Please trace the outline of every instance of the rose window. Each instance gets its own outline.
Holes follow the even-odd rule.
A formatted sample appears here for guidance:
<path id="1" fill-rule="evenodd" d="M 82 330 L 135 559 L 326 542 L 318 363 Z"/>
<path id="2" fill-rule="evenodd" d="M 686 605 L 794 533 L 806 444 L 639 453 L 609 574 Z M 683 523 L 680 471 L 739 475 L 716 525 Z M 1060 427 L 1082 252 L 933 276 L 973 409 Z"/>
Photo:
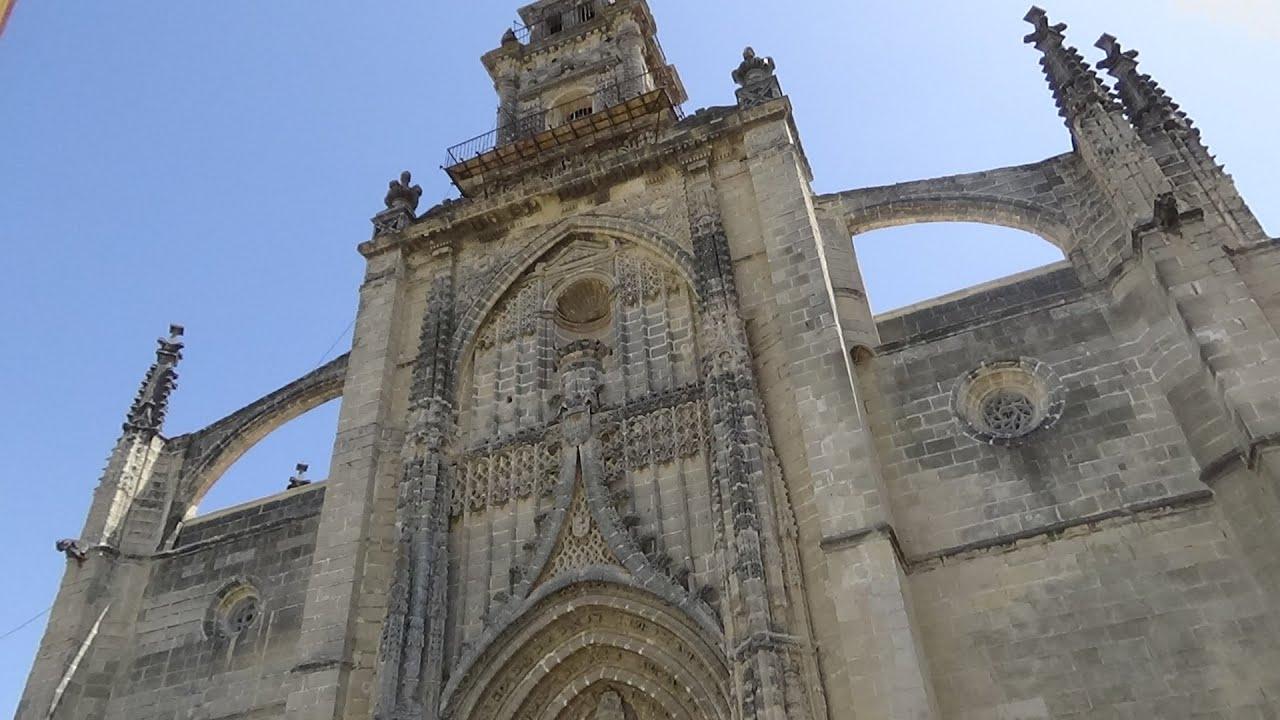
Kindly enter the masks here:
<path id="1" fill-rule="evenodd" d="M 1016 360 L 986 362 L 960 379 L 952 395 L 952 408 L 964 432 L 975 440 L 998 446 L 1009 446 L 1023 444 L 1039 433 L 1053 426 L 1061 417 L 1065 402 L 1065 394 L 1062 383 L 1049 366 L 1033 359 L 1023 358 Z"/>
<path id="2" fill-rule="evenodd" d="M 1020 392 L 1005 390 L 1001 390 L 994 393 L 983 402 L 982 411 L 982 421 L 993 434 L 1008 437 L 1015 437 L 1023 434 L 1029 430 L 1034 422 L 1036 411 L 1032 400 Z"/>

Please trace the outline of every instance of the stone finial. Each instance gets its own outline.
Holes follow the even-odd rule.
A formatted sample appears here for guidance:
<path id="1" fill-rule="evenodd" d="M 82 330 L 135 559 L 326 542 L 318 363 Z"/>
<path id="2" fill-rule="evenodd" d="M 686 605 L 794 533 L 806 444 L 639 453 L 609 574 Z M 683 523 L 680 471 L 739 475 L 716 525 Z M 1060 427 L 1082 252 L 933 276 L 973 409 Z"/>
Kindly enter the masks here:
<path id="1" fill-rule="evenodd" d="M 1024 42 L 1032 44 L 1044 55 L 1041 64 L 1062 116 L 1069 121 L 1080 114 L 1091 104 L 1106 105 L 1113 102 L 1098 77 L 1075 48 L 1066 45 L 1064 33 L 1068 26 L 1064 23 L 1050 24 L 1047 12 L 1033 5 L 1024 19 L 1033 26 L 1034 31 L 1024 37 Z"/>
<path id="2" fill-rule="evenodd" d="M 390 182 L 388 192 L 384 200 L 387 209 L 399 209 L 404 208 L 410 211 L 416 211 L 423 191 L 419 185 L 411 185 L 411 172 L 406 170 L 401 173 L 399 179 Z"/>
<path id="3" fill-rule="evenodd" d="M 747 46 L 743 54 L 743 61 L 732 74 L 732 78 L 738 85 L 742 86 L 774 76 L 776 69 L 776 65 L 772 57 L 760 58 L 752 47 Z"/>
<path id="4" fill-rule="evenodd" d="M 1127 114 L 1139 130 L 1147 130 L 1162 126 L 1171 129 L 1180 128 L 1192 131 L 1193 126 L 1189 119 L 1149 75 L 1139 73 L 1137 60 L 1139 53 L 1135 50 L 1124 51 L 1117 39 L 1109 34 L 1103 34 L 1094 45 L 1106 53 L 1106 58 L 1099 63 L 1099 67 L 1116 79 L 1116 88 Z"/>
<path id="5" fill-rule="evenodd" d="M 295 467 L 295 474 L 289 478 L 288 484 L 287 488 L 290 490 L 306 486 L 313 482 L 305 477 L 310 465 L 304 463 L 298 463 Z"/>
<path id="6" fill-rule="evenodd" d="M 182 325 L 170 325 L 168 338 L 157 339 L 156 360 L 148 371 L 131 407 L 124 426 L 125 431 L 157 433 L 161 430 L 167 410 L 169 397 L 177 385 L 176 367 L 182 356 L 184 329 Z"/>
<path id="7" fill-rule="evenodd" d="M 739 106 L 744 109 L 761 105 L 784 96 L 776 75 L 776 65 L 772 57 L 760 58 L 752 47 L 747 47 L 743 54 L 743 61 L 736 70 L 732 72 L 732 79 L 740 86 L 736 92 Z"/>
<path id="8" fill-rule="evenodd" d="M 501 39 L 501 45 L 504 47 L 514 43 L 518 45 L 519 41 L 516 33 L 513 28 L 508 28 L 504 33 Z"/>
<path id="9" fill-rule="evenodd" d="M 75 539 L 61 539 L 56 542 L 55 546 L 57 551 L 62 553 L 69 559 L 75 559 L 78 563 L 83 561 L 88 557 L 85 551 L 80 545 L 79 540 Z"/>
<path id="10" fill-rule="evenodd" d="M 416 213 L 423 190 L 420 186 L 412 184 L 412 177 L 410 171 L 403 171 L 399 178 L 390 182 L 388 191 L 384 199 L 386 209 L 378 213 L 372 220 L 374 227 L 374 237 L 398 232 L 409 226 L 416 218 Z"/>

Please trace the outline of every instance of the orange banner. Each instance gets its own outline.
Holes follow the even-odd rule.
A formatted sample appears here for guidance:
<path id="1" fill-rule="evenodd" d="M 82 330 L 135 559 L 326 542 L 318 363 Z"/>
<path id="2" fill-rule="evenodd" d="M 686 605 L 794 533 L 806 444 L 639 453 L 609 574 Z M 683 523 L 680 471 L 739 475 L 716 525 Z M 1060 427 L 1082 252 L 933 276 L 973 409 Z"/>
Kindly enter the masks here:
<path id="1" fill-rule="evenodd" d="M 17 0 L 0 0 L 0 35 L 3 35 L 9 17 Z"/>

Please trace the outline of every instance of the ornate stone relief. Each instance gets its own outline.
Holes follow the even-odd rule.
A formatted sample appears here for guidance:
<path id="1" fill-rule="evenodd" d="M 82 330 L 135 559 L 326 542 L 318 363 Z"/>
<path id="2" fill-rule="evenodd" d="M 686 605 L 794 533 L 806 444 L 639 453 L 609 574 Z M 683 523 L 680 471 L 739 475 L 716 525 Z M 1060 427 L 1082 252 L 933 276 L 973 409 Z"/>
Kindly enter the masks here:
<path id="1" fill-rule="evenodd" d="M 527 284 L 506 301 L 494 319 L 486 325 L 478 341 L 481 348 L 488 348 L 493 346 L 495 342 L 503 342 L 533 335 L 537 331 L 541 294 L 539 284 L 535 281 Z"/>
<path id="2" fill-rule="evenodd" d="M 678 289 L 678 285 L 672 275 L 651 261 L 629 253 L 619 255 L 617 260 L 618 294 L 625 306 L 636 306 L 645 301 L 658 298 L 666 288 Z"/>
<path id="3" fill-rule="evenodd" d="M 620 420 L 616 440 L 621 440 L 618 458 L 624 462 L 626 470 L 636 470 L 673 461 L 677 458 L 686 458 L 694 456 L 704 448 L 705 438 L 704 418 L 705 408 L 701 400 L 696 400 Z M 606 448 L 606 458 L 611 453 Z"/>
<path id="4" fill-rule="evenodd" d="M 696 397 L 696 389 L 690 389 L 633 405 L 642 412 L 621 417 L 601 431 L 605 480 L 610 483 L 620 480 L 624 473 L 698 455 L 706 446 L 705 403 Z M 560 436 L 549 432 L 546 437 L 532 441 L 509 444 L 496 449 L 468 453 L 458 462 L 450 509 L 450 517 L 459 517 L 467 510 L 478 512 L 506 506 L 512 499 L 524 499 L 536 495 L 547 496 L 554 490 L 559 466 Z M 659 402 L 666 404 L 650 409 Z"/>
<path id="5" fill-rule="evenodd" d="M 450 505 L 450 517 L 460 517 L 466 508 L 475 513 L 506 505 L 513 499 L 525 499 L 536 495 L 549 495 L 554 489 L 559 468 L 559 438 L 549 437 L 535 442 L 512 444 L 493 451 L 467 455 L 459 462 Z"/>
<path id="6" fill-rule="evenodd" d="M 540 582 L 564 573 L 598 565 L 618 565 L 591 514 L 586 495 L 579 476 L 567 518 L 550 560 L 544 569 Z"/>

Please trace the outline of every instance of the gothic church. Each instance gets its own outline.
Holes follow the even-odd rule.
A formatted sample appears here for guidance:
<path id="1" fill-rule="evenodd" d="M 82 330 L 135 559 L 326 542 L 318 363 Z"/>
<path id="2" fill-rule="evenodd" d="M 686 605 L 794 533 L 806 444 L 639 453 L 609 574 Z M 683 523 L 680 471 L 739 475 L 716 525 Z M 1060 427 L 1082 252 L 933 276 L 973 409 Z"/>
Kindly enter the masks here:
<path id="1" fill-rule="evenodd" d="M 646 0 L 540 0 L 519 9 L 522 25 L 482 58 L 498 93 L 496 130 L 451 148 L 446 169 L 462 197 L 419 212 L 420 190 L 407 172 L 392 183 L 361 252 L 367 263 L 351 352 L 205 428 L 177 436 L 162 427 L 183 349 L 180 327 L 161 340 L 78 538 L 62 542 L 67 570 L 19 710 L 20 720 L 932 720 L 1280 717 L 1280 273 L 1280 247 L 1263 230 L 1186 115 L 1110 35 L 1091 66 L 1041 9 L 1027 14 L 1032 45 L 1074 144 L 1072 152 L 1020 167 L 818 195 L 774 61 L 749 50 L 733 74 L 737 104 L 684 114 L 681 78 L 665 56 Z M 1061 248 L 1065 262 L 896 312 L 872 315 L 850 238 L 876 228 L 932 221 L 974 221 L 1029 230 Z M 341 398 L 331 478 L 203 517 L 193 510 L 220 474 L 257 441 L 302 412 Z"/>

